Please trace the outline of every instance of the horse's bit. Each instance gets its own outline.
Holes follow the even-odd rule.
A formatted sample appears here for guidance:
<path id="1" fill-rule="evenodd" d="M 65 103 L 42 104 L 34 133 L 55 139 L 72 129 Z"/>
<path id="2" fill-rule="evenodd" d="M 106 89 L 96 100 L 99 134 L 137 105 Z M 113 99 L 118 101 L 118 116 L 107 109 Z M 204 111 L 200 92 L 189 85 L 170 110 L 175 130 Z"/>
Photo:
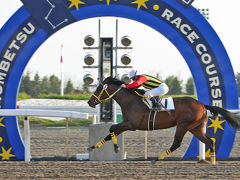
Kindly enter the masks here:
<path id="1" fill-rule="evenodd" d="M 121 89 L 121 87 L 116 90 L 113 94 L 109 95 L 108 90 L 107 92 L 108 85 L 106 84 L 103 85 L 101 84 L 103 87 L 101 91 L 97 97 L 94 93 L 93 95 L 101 104 L 102 102 L 111 98 Z M 106 93 L 108 97 L 104 99 L 100 99 L 102 95 L 104 92 Z"/>

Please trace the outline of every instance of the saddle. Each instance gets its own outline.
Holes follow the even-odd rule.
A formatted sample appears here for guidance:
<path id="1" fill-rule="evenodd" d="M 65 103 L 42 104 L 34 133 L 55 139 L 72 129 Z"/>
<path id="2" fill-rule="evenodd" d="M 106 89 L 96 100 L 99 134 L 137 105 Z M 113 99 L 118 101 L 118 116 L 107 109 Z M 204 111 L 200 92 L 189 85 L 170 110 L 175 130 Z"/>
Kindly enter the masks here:
<path id="1" fill-rule="evenodd" d="M 175 108 L 173 100 L 173 98 L 171 97 L 161 98 L 163 97 L 156 96 L 155 98 L 163 108 L 162 107 L 161 111 L 172 110 L 176 109 Z M 152 109 L 152 104 L 151 100 L 144 98 L 142 98 L 143 102 L 146 104 L 149 109 Z"/>

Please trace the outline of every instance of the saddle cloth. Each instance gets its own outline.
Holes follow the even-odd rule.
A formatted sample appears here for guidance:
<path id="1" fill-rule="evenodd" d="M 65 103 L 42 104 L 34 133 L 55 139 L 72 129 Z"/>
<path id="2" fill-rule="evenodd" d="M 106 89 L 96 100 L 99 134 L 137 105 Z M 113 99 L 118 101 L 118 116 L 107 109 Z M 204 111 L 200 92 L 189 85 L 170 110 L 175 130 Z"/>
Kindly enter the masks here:
<path id="1" fill-rule="evenodd" d="M 165 106 L 163 107 L 162 108 L 161 111 L 166 111 L 166 109 L 169 110 L 174 110 L 175 108 L 174 104 L 173 99 L 172 97 L 168 97 L 164 98 L 161 98 L 157 101 L 159 102 L 161 106 Z M 143 102 L 150 108 L 148 109 L 152 109 L 152 103 L 150 99 L 147 100 L 143 98 Z"/>

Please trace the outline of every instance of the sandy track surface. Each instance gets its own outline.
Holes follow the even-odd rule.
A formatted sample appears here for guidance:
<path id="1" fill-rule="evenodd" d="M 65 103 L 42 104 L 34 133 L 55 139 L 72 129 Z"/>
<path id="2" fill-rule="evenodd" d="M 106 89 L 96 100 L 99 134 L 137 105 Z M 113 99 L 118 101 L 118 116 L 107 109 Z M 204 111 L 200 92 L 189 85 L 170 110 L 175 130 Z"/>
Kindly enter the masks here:
<path id="1" fill-rule="evenodd" d="M 240 143 L 238 132 L 232 153 L 230 159 L 226 161 L 217 161 L 217 165 L 213 165 L 206 163 L 199 163 L 195 160 L 191 161 L 181 161 L 181 157 L 184 153 L 192 136 L 191 134 L 186 134 L 182 146 L 163 161 L 154 163 L 150 162 L 152 158 L 157 156 L 159 152 L 163 152 L 170 147 L 173 140 L 174 133 L 174 129 L 148 132 L 148 160 L 144 162 L 144 132 L 140 131 L 132 132 L 127 132 L 124 134 L 125 148 L 127 155 L 127 159 L 123 161 L 76 161 L 75 157 L 77 153 L 88 153 L 87 149 L 88 145 L 88 128 L 74 127 L 69 130 L 70 137 L 68 146 L 66 146 L 66 129 L 51 129 L 40 127 L 31 127 L 31 154 L 33 158 L 32 162 L 27 163 L 20 161 L 9 161 L 0 162 L 0 170 L 1 174 L 0 179 L 86 179 L 224 179 L 228 178 L 235 179 L 240 179 L 240 154 L 239 149 Z M 66 161 L 67 151 L 71 161 Z"/>
<path id="2" fill-rule="evenodd" d="M 47 178 L 54 179 L 120 179 L 228 179 L 226 178 L 234 179 L 238 179 L 240 176 L 240 171 L 239 162 L 228 161 L 218 162 L 218 164 L 214 166 L 207 164 L 203 164 L 197 163 L 193 161 L 168 161 L 158 162 L 154 165 L 149 161 L 123 161 L 119 162 L 105 161 L 98 162 L 94 161 L 72 161 L 68 162 L 60 161 L 40 161 L 38 162 L 25 163 L 21 162 L 7 162 L 1 163 L 0 172 L 1 170 L 1 179 L 43 179 Z"/>

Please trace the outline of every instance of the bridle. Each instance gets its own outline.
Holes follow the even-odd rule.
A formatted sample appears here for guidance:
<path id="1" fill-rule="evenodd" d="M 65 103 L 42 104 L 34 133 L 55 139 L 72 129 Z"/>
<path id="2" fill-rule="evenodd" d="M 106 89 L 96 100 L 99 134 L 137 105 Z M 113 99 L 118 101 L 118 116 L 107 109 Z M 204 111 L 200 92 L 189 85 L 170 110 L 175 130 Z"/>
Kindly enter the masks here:
<path id="1" fill-rule="evenodd" d="M 113 94 L 112 92 L 111 96 L 107 90 L 108 86 L 107 84 L 102 85 L 104 84 L 101 84 L 103 87 L 101 91 L 97 97 L 94 93 L 93 95 L 101 104 L 102 102 L 111 98 L 121 89 L 121 85 Z M 101 97 L 104 92 L 106 93 L 108 97 L 104 99 L 101 99 Z"/>

